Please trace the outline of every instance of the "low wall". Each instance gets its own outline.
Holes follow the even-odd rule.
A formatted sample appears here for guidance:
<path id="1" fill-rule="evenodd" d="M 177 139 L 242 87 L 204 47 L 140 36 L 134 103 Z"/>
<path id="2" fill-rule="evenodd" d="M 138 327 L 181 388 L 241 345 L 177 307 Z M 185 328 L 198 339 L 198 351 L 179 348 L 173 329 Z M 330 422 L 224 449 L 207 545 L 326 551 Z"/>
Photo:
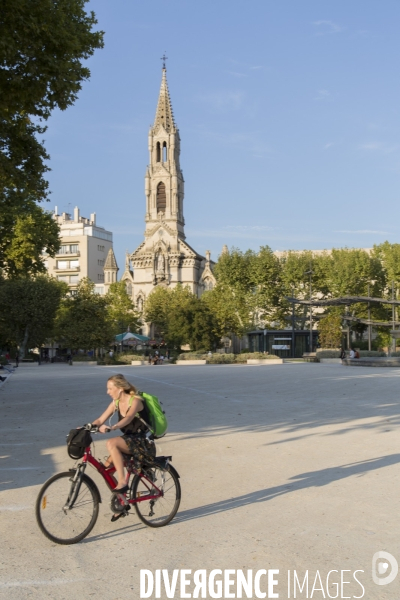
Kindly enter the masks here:
<path id="1" fill-rule="evenodd" d="M 203 360 L 178 360 L 177 359 L 176 364 L 181 366 L 183 365 L 187 366 L 200 365 L 204 365 L 206 364 L 206 360 L 205 359 Z"/>
<path id="2" fill-rule="evenodd" d="M 73 366 L 97 366 L 97 361 L 73 361 Z"/>
<path id="3" fill-rule="evenodd" d="M 348 358 L 343 360 L 342 364 L 346 366 L 371 367 L 400 367 L 400 357 L 392 357 L 394 358 L 386 357 L 366 357 L 364 358 L 356 359 L 352 359 Z"/>
<path id="4" fill-rule="evenodd" d="M 325 363 L 330 364 L 328 363 L 335 364 L 341 364 L 342 362 L 343 361 L 339 358 L 320 358 L 319 361 L 321 363 Z"/>
<path id="5" fill-rule="evenodd" d="M 277 358 L 275 359 L 248 359 L 247 362 L 248 365 L 266 365 L 279 364 L 283 364 L 283 359 Z"/>

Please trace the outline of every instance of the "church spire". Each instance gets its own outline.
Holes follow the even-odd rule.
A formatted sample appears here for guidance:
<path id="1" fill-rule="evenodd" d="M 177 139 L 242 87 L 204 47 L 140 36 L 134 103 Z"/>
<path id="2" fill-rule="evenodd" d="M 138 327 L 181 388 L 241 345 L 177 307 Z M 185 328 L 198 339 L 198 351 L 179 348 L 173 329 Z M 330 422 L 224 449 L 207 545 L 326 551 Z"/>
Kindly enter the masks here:
<path id="1" fill-rule="evenodd" d="M 158 125 L 163 125 L 164 129 L 169 133 L 173 132 L 175 130 L 175 126 L 172 108 L 169 93 L 167 81 L 166 76 L 166 72 L 165 61 L 164 63 L 162 73 L 162 78 L 156 113 L 154 124 L 154 129 Z"/>

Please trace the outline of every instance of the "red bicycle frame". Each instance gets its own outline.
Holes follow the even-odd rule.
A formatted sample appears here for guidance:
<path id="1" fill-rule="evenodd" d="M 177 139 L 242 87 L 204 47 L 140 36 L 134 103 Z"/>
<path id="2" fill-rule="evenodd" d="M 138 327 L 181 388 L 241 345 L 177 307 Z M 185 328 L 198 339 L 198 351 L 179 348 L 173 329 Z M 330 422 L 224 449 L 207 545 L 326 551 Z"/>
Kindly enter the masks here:
<path id="1" fill-rule="evenodd" d="M 145 501 L 156 500 L 164 495 L 162 490 L 161 490 L 145 475 L 137 471 L 125 461 L 124 463 L 127 470 L 126 483 L 127 485 L 131 474 L 133 474 L 141 478 L 145 485 L 148 489 L 149 493 L 136 498 L 125 498 L 123 504 L 133 504 Z M 82 460 L 83 465 L 89 464 L 102 475 L 108 487 L 112 490 L 118 485 L 113 475 L 116 470 L 114 466 L 106 467 L 94 457 L 92 455 L 90 445 L 85 450 Z M 150 493 L 153 489 L 157 490 L 157 493 Z M 146 485 L 146 480 L 150 484 Z"/>

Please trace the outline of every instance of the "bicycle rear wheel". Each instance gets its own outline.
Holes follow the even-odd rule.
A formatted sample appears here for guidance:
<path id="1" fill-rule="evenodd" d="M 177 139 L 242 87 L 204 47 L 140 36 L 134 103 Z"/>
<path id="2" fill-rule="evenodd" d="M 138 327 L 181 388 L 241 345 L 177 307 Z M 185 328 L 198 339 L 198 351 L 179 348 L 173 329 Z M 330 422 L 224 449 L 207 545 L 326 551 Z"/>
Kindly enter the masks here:
<path id="1" fill-rule="evenodd" d="M 148 480 L 136 475 L 132 482 L 131 495 L 131 499 L 141 498 L 153 495 L 159 492 L 153 485 L 163 492 L 163 496 L 153 500 L 138 502 L 134 504 L 136 512 L 140 520 L 148 526 L 153 527 L 161 527 L 166 525 L 173 519 L 177 512 L 180 504 L 181 496 L 181 489 L 178 475 L 173 467 L 170 466 L 166 469 L 159 467 L 149 468 L 145 470 L 153 478 L 154 485 Z"/>
<path id="2" fill-rule="evenodd" d="M 40 490 L 36 503 L 36 516 L 37 522 L 43 534 L 53 542 L 64 545 L 77 543 L 90 533 L 96 522 L 99 510 L 99 498 L 98 491 L 93 481 L 83 474 L 79 491 L 71 509 L 67 507 L 68 498 L 72 496 L 74 484 L 72 480 L 73 472 L 62 472 L 49 479 Z"/>

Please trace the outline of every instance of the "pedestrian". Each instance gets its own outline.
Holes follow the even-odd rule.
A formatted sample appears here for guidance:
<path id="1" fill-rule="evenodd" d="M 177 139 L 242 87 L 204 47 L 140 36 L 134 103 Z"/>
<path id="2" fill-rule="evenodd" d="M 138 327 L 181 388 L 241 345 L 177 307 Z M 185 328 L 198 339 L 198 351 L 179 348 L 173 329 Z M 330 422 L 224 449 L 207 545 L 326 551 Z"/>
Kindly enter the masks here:
<path id="1" fill-rule="evenodd" d="M 343 347 L 341 347 L 340 352 L 340 359 L 343 360 L 346 358 L 346 353 Z"/>
<path id="2" fill-rule="evenodd" d="M 355 353 L 353 348 L 350 349 L 350 353 L 349 355 L 350 359 L 354 359 L 355 357 Z"/>
<path id="3" fill-rule="evenodd" d="M 19 365 L 19 352 L 17 351 L 15 355 L 16 367 L 16 369 Z"/>

